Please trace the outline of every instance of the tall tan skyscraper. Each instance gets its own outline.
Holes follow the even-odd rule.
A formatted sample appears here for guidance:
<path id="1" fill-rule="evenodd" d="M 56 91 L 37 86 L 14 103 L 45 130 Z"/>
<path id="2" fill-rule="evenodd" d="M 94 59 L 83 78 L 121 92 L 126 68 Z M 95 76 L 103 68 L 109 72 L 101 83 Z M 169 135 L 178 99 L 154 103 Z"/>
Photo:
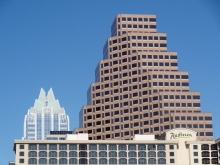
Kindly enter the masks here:
<path id="1" fill-rule="evenodd" d="M 91 140 L 106 139 L 131 139 L 134 134 L 155 134 L 156 138 L 164 132 L 170 129 L 182 127 L 185 128 L 191 128 L 198 132 L 198 138 L 201 140 L 212 140 L 213 136 L 212 125 L 212 117 L 211 113 L 205 113 L 200 111 L 200 92 L 189 91 L 188 72 L 182 71 L 178 71 L 177 52 L 167 52 L 167 42 L 166 33 L 158 33 L 156 30 L 156 15 L 120 14 L 116 16 L 111 28 L 111 37 L 108 38 L 103 49 L 103 59 L 99 62 L 95 71 L 95 78 L 96 82 L 92 83 L 89 88 L 87 94 L 87 105 L 82 107 L 80 114 L 80 128 L 75 128 L 75 133 L 80 132 L 88 133 Z"/>

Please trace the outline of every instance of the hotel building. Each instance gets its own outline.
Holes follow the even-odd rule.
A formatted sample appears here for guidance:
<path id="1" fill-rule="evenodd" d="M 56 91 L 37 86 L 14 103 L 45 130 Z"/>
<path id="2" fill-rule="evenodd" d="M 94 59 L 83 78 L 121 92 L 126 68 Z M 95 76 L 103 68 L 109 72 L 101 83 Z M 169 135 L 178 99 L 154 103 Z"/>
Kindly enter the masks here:
<path id="1" fill-rule="evenodd" d="M 218 156 L 217 145 L 215 141 L 201 141 L 197 140 L 196 131 L 184 128 L 175 128 L 164 133 L 156 140 L 153 135 L 135 135 L 133 140 L 88 140 L 88 134 L 78 134 L 56 135 L 50 135 L 50 137 L 54 136 L 54 138 L 59 137 L 63 137 L 63 140 L 15 140 L 14 143 L 15 159 L 16 165 L 33 164 L 40 164 L 44 165 L 51 164 L 92 164 L 99 165 L 112 164 L 116 165 L 120 164 L 129 165 L 145 164 L 153 165 L 157 164 L 168 165 L 189 165 L 212 164 L 218 164 Z"/>

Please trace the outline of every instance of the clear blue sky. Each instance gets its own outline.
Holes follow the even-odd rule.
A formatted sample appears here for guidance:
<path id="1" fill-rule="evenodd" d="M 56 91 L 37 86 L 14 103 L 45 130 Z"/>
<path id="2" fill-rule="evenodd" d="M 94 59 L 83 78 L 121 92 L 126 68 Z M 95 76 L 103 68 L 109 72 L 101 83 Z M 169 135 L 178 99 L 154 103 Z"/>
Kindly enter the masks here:
<path id="1" fill-rule="evenodd" d="M 220 113 L 220 33 L 220 0 L 215 0 L 211 1 L 195 0 L 178 1 L 174 0 L 167 1 L 127 0 L 96 1 L 96 0 L 79 1 L 35 0 L 29 1 L 19 0 L 0 0 L 0 101 L 0 127 L 1 131 L 0 138 L 0 164 L 3 165 L 9 161 L 14 159 L 14 154 L 12 150 L 14 139 L 21 139 L 23 132 L 23 128 L 24 116 L 29 108 L 34 105 L 34 101 L 38 96 L 42 86 L 47 92 L 52 86 L 56 98 L 60 99 L 60 104 L 64 107 L 71 120 L 71 130 L 78 126 L 78 113 L 82 106 L 86 104 L 86 93 L 89 86 L 94 80 L 95 68 L 99 60 L 102 59 L 102 49 L 106 40 L 110 35 L 110 28 L 113 20 L 116 15 L 121 13 L 134 14 L 156 14 L 157 18 L 157 32 L 167 32 L 168 46 L 168 51 L 178 51 L 179 70 L 188 71 L 190 80 L 190 91 L 201 91 L 201 109 L 205 112 L 212 112 L 213 116 L 214 138 L 220 137 L 219 121 Z"/>

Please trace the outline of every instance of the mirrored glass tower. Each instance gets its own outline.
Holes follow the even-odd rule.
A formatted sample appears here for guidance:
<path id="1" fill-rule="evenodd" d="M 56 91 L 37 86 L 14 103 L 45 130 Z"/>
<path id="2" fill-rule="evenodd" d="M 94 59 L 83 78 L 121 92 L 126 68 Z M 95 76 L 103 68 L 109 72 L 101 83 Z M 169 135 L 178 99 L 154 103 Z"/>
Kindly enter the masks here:
<path id="1" fill-rule="evenodd" d="M 27 115 L 25 115 L 24 122 L 24 135 L 23 139 L 36 140 L 40 140 L 45 139 L 46 135 L 50 133 L 50 131 L 69 131 L 69 119 L 68 115 L 66 115 L 64 108 L 61 108 L 58 100 L 55 99 L 52 88 L 49 91 L 47 95 L 46 94 L 42 87 L 39 96 L 39 98 L 35 100 L 34 106 L 29 109 Z"/>

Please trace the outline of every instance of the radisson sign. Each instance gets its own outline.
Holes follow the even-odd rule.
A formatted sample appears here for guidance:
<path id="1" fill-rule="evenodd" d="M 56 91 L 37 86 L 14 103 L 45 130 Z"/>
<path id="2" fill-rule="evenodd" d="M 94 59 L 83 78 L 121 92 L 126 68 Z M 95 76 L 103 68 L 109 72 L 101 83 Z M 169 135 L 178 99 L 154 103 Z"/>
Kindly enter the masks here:
<path id="1" fill-rule="evenodd" d="M 187 138 L 191 138 L 193 135 L 189 133 L 181 133 L 183 132 L 176 133 L 176 134 L 171 132 L 170 135 L 170 139 L 174 139 Z"/>

